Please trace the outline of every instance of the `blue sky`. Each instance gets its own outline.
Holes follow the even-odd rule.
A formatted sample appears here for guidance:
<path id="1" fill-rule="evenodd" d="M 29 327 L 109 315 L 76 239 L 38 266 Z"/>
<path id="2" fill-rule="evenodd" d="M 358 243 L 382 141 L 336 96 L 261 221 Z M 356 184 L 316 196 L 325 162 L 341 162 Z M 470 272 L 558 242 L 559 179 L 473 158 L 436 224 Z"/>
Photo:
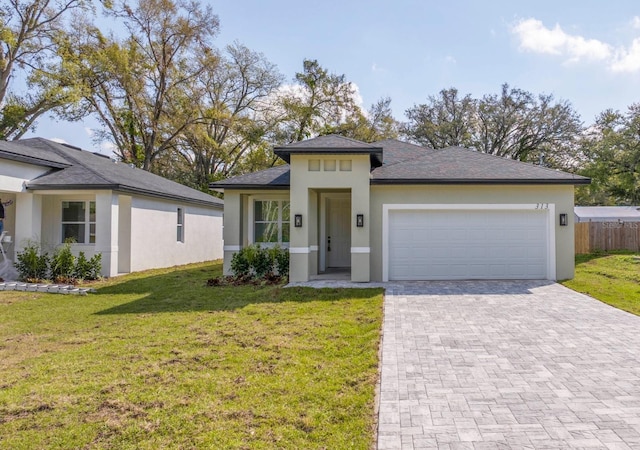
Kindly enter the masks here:
<path id="1" fill-rule="evenodd" d="M 476 96 L 498 92 L 503 83 L 535 93 L 552 93 L 556 98 L 570 101 L 586 124 L 591 124 L 598 113 L 608 108 L 623 110 L 632 103 L 640 101 L 640 3 L 636 1 L 470 1 L 374 1 L 326 0 L 318 3 L 286 0 L 228 0 L 209 2 L 219 17 L 221 26 L 217 41 L 220 47 L 237 40 L 253 50 L 262 52 L 290 80 L 301 70 L 303 58 L 315 59 L 332 72 L 344 75 L 358 87 L 365 109 L 381 97 L 390 96 L 396 119 L 403 120 L 405 110 L 446 88 L 457 87 L 461 93 Z M 34 135 L 61 140 L 96 152 L 102 148 L 91 141 L 90 129 L 99 126 L 93 121 L 71 124 L 42 119 Z"/>

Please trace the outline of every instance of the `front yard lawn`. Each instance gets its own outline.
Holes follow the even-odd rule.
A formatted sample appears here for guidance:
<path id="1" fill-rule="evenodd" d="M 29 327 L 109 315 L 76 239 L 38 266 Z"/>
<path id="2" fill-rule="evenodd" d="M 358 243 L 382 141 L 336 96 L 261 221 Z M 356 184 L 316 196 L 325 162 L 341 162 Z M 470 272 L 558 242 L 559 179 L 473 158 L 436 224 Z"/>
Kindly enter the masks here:
<path id="1" fill-rule="evenodd" d="M 97 283 L 98 293 L 82 297 L 24 292 L 0 292 L 0 448 L 258 448 L 370 448 L 374 439 L 374 400 L 382 310 L 382 289 L 338 290 L 270 287 L 206 287 L 206 280 L 221 273 L 221 263 L 215 262 L 134 274 Z"/>
<path id="2" fill-rule="evenodd" d="M 574 290 L 584 293 L 615 307 L 640 316 L 640 254 L 617 252 L 609 254 L 601 253 L 602 254 L 576 255 L 576 273 L 574 279 L 563 282 L 562 284 Z"/>

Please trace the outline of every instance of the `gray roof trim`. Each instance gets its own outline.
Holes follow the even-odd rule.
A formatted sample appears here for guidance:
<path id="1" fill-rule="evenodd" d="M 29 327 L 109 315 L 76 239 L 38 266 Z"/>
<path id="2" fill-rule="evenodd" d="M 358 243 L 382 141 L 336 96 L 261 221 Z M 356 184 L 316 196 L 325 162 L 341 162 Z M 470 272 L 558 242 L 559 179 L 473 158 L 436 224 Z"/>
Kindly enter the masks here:
<path id="1" fill-rule="evenodd" d="M 27 190 L 35 191 L 38 190 L 57 190 L 61 191 L 82 190 L 111 190 L 124 193 L 143 195 L 170 200 L 179 200 L 187 203 L 203 205 L 222 210 L 224 205 L 222 200 L 218 199 L 220 204 L 177 195 L 169 195 L 153 191 L 135 188 L 128 186 L 116 184 L 111 184 L 107 185 L 103 184 L 96 185 L 80 184 L 76 185 L 68 184 L 64 185 L 52 184 L 44 184 L 28 183 Z"/>
<path id="2" fill-rule="evenodd" d="M 71 166 L 71 164 L 65 164 L 33 157 L 18 154 L 4 151 L 0 149 L 0 158 L 24 163 L 46 167 L 57 168 L 65 168 Z"/>
<path id="3" fill-rule="evenodd" d="M 311 154 L 326 155 L 334 154 L 337 155 L 356 155 L 369 154 L 372 167 L 379 167 L 382 165 L 383 153 L 383 147 L 373 147 L 363 148 L 346 147 L 342 148 L 336 147 L 329 148 L 325 147 L 302 147 L 298 148 L 294 147 L 274 147 L 274 153 L 288 163 L 290 163 L 290 154 L 302 154 L 307 155 Z"/>
<path id="4" fill-rule="evenodd" d="M 370 180 L 370 185 L 450 185 L 454 184 L 461 185 L 476 185 L 480 184 L 485 185 L 575 185 L 590 184 L 591 180 L 588 178 L 564 179 L 459 179 L 455 178 L 411 179 L 385 179 L 375 178 Z"/>
<path id="5" fill-rule="evenodd" d="M 217 184 L 211 186 L 211 189 L 218 191 L 231 190 L 271 190 L 290 190 L 290 184 L 282 185 L 274 185 L 252 184 Z"/>

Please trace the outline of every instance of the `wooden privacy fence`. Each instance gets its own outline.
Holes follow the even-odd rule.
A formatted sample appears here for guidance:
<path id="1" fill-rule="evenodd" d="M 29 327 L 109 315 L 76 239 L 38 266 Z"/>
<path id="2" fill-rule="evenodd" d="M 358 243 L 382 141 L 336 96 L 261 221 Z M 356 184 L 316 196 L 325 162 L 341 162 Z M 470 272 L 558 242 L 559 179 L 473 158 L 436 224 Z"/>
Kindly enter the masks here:
<path id="1" fill-rule="evenodd" d="M 640 252 L 640 222 L 628 222 L 624 223 L 614 222 L 584 222 L 575 224 L 575 254 L 588 253 L 598 251 L 621 250 L 627 250 Z"/>

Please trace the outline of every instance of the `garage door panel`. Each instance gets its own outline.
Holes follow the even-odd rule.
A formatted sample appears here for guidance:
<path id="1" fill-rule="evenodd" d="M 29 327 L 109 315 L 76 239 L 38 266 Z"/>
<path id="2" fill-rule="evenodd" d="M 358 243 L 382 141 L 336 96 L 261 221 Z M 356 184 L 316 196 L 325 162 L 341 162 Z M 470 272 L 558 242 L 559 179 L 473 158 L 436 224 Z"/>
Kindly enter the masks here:
<path id="1" fill-rule="evenodd" d="M 394 280 L 463 279 L 545 279 L 547 274 L 547 212 L 538 210 L 420 210 L 415 211 L 393 210 L 389 212 L 389 278 Z"/>

